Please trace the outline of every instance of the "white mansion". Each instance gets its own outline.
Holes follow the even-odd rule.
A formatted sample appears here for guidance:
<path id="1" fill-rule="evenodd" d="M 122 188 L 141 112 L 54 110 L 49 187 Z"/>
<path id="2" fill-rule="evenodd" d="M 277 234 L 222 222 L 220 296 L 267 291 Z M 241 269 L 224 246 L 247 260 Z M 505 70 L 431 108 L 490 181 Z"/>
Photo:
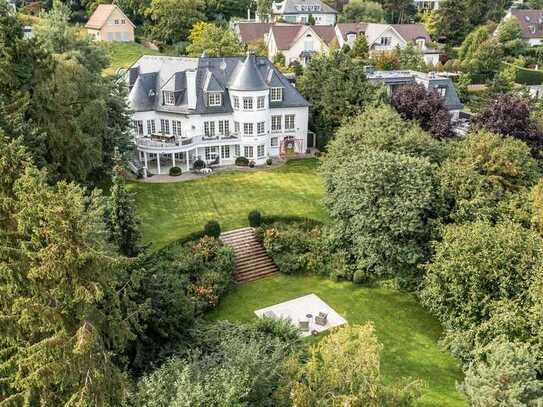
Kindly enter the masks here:
<path id="1" fill-rule="evenodd" d="M 312 141 L 311 134 L 308 140 L 308 114 L 309 104 L 267 58 L 250 54 L 245 57 L 199 58 L 143 56 L 127 71 L 126 78 L 129 88 L 129 103 L 132 110 L 136 145 L 139 158 L 146 172 L 161 174 L 169 167 L 178 166 L 187 171 L 197 159 L 204 160 L 207 164 L 224 165 L 234 164 L 236 158 L 242 156 L 259 165 L 264 164 L 269 157 L 278 157 L 289 151 L 303 153 Z"/>

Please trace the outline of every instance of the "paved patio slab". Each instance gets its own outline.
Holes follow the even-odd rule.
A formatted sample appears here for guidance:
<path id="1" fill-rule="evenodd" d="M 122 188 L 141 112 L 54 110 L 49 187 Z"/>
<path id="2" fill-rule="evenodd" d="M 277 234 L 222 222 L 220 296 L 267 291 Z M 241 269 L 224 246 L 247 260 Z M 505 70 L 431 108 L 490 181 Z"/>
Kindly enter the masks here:
<path id="1" fill-rule="evenodd" d="M 309 320 L 309 332 L 301 332 L 302 337 L 311 335 L 311 331 L 323 332 L 333 327 L 339 326 L 348 323 L 345 319 L 315 294 L 311 294 L 254 311 L 258 317 L 263 317 L 264 315 L 271 316 L 270 311 L 273 313 L 273 317 L 277 318 L 288 319 L 297 327 L 300 320 Z M 314 317 L 319 314 L 320 311 L 328 314 L 326 325 L 322 326 L 315 323 Z M 313 318 L 308 318 L 306 314 L 311 314 Z"/>

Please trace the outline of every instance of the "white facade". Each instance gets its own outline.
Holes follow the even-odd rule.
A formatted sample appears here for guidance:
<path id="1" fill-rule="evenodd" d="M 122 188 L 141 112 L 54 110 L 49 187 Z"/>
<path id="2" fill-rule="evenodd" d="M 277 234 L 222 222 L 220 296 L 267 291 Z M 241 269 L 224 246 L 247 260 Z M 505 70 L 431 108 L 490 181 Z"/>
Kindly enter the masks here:
<path id="1" fill-rule="evenodd" d="M 330 25 L 332 26 L 336 24 L 336 14 L 326 14 L 298 13 L 296 14 L 283 14 L 274 18 L 275 21 L 281 20 L 287 23 L 294 23 L 305 24 L 309 22 L 309 16 L 311 15 L 315 20 L 315 25 Z"/>
<path id="2" fill-rule="evenodd" d="M 440 0 L 414 0 L 415 7 L 419 10 L 438 10 L 440 7 Z"/>
<path id="3" fill-rule="evenodd" d="M 285 62 L 286 66 L 295 61 L 299 61 L 302 65 L 306 65 L 313 54 L 318 53 L 326 53 L 329 51 L 329 47 L 321 37 L 309 26 L 302 26 L 295 40 L 287 47 L 280 48 L 280 44 L 277 43 L 273 28 L 270 31 L 270 33 L 267 38 L 268 54 L 269 59 L 272 60 L 278 53 L 282 53 L 285 57 Z"/>
<path id="4" fill-rule="evenodd" d="M 299 96 L 303 102 L 298 106 L 287 107 L 283 104 L 295 104 L 287 99 L 296 91 L 292 88 L 278 86 L 278 78 L 268 87 L 252 90 L 226 89 L 219 91 L 204 92 L 203 96 L 207 101 L 205 110 L 211 110 L 220 103 L 226 111 L 219 113 L 197 112 L 200 101 L 197 89 L 196 72 L 187 71 L 186 91 L 187 111 L 182 113 L 163 111 L 163 102 L 174 103 L 173 92 L 175 80 L 167 80 L 161 89 L 163 100 L 158 102 L 158 108 L 135 111 L 132 116 L 138 157 L 146 173 L 165 174 L 169 167 L 177 166 L 186 171 L 190 170 L 197 159 L 203 160 L 207 165 L 233 165 L 237 157 L 243 156 L 256 165 L 264 165 L 268 158 L 279 157 L 288 152 L 304 153 L 307 147 L 308 127 L 308 106 L 304 99 Z M 135 81 L 131 91 L 132 97 L 135 87 L 139 85 Z M 250 63 L 249 56 L 243 64 Z M 214 95 L 211 103 L 209 98 L 210 94 Z"/>
<path id="5" fill-rule="evenodd" d="M 311 16 L 315 21 L 315 25 L 327 25 L 332 26 L 336 24 L 336 19 L 337 11 L 321 1 L 322 0 L 284 0 L 280 2 L 272 2 L 272 21 L 276 22 L 295 23 L 305 24 L 309 22 Z"/>

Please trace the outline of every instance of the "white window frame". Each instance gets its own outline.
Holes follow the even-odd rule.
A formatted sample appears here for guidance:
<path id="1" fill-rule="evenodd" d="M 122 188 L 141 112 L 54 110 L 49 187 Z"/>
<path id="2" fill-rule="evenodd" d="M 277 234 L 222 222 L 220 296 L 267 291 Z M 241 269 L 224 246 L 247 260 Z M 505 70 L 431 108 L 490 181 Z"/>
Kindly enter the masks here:
<path id="1" fill-rule="evenodd" d="M 273 115 L 271 118 L 271 128 L 272 132 L 278 132 L 282 130 L 282 116 L 280 115 Z"/>
<path id="2" fill-rule="evenodd" d="M 243 97 L 243 110 L 248 111 L 252 111 L 253 109 L 253 98 L 251 97 Z"/>
<path id="3" fill-rule="evenodd" d="M 174 92 L 170 91 L 163 91 L 163 104 L 166 105 L 175 105 L 175 96 Z"/>
<path id="4" fill-rule="evenodd" d="M 435 89 L 442 99 L 446 98 L 447 92 L 447 87 L 445 86 L 437 86 Z"/>
<path id="5" fill-rule="evenodd" d="M 283 88 L 281 87 L 275 87 L 270 89 L 270 100 L 273 102 L 278 102 L 283 100 Z"/>
<path id="6" fill-rule="evenodd" d="M 181 137 L 182 135 L 182 122 L 179 120 L 172 120 L 172 133 L 173 135 Z"/>
<path id="7" fill-rule="evenodd" d="M 254 134 L 254 127 L 253 123 L 243 123 L 243 135 L 248 136 L 253 136 Z"/>
<path id="8" fill-rule="evenodd" d="M 230 159 L 230 146 L 228 145 L 225 145 L 221 146 L 221 159 Z"/>
<path id="9" fill-rule="evenodd" d="M 155 121 L 154 119 L 151 119 L 147 120 L 147 133 L 151 135 L 156 133 L 156 126 Z"/>
<path id="10" fill-rule="evenodd" d="M 265 133 L 265 122 L 258 122 L 257 125 L 257 135 L 261 135 Z"/>
<path id="11" fill-rule="evenodd" d="M 249 158 L 253 158 L 254 152 L 254 150 L 253 146 L 244 146 L 244 157 Z"/>
<path id="12" fill-rule="evenodd" d="M 392 41 L 392 38 L 390 37 L 381 37 L 380 41 L 380 45 L 383 46 L 390 46 Z"/>
<path id="13" fill-rule="evenodd" d="M 136 135 L 140 136 L 144 134 L 143 131 L 143 121 L 141 120 L 134 120 L 133 123 L 134 130 Z"/>
<path id="14" fill-rule="evenodd" d="M 265 96 L 258 96 L 257 101 L 257 108 L 258 110 L 262 110 L 265 109 Z"/>
<path id="15" fill-rule="evenodd" d="M 273 147 L 278 147 L 278 138 L 276 135 L 275 137 L 271 137 L 270 142 L 270 146 Z"/>
<path id="16" fill-rule="evenodd" d="M 258 145 L 257 148 L 257 158 L 263 158 L 265 155 L 265 145 Z"/>
<path id="17" fill-rule="evenodd" d="M 170 121 L 167 119 L 160 119 L 160 124 L 161 122 L 160 128 L 160 132 L 164 134 L 170 134 Z"/>
<path id="18" fill-rule="evenodd" d="M 237 145 L 234 145 L 234 157 L 238 158 L 241 154 L 241 148 L 239 144 L 235 144 Z"/>
<path id="19" fill-rule="evenodd" d="M 285 131 L 294 131 L 295 129 L 295 116 L 294 114 L 284 115 L 285 119 L 285 127 L 284 125 Z"/>
<path id="20" fill-rule="evenodd" d="M 204 124 L 204 137 L 209 138 L 215 137 L 215 122 L 213 121 L 205 121 Z"/>
<path id="21" fill-rule="evenodd" d="M 229 134 L 229 120 L 219 120 L 218 123 L 218 131 L 219 135 L 223 135 L 228 136 Z"/>
<path id="22" fill-rule="evenodd" d="M 234 121 L 234 130 L 235 134 L 240 134 L 240 123 L 238 121 Z"/>
<path id="23" fill-rule="evenodd" d="M 233 96 L 233 107 L 235 110 L 239 110 L 240 108 L 240 101 L 238 96 Z"/>
<path id="24" fill-rule="evenodd" d="M 207 95 L 207 105 L 211 107 L 217 106 L 221 106 L 222 104 L 222 93 L 220 92 L 208 92 Z"/>
<path id="25" fill-rule="evenodd" d="M 204 152 L 205 150 L 205 157 L 206 161 L 209 161 L 216 158 L 220 153 L 219 152 L 219 147 L 217 146 L 206 146 Z"/>

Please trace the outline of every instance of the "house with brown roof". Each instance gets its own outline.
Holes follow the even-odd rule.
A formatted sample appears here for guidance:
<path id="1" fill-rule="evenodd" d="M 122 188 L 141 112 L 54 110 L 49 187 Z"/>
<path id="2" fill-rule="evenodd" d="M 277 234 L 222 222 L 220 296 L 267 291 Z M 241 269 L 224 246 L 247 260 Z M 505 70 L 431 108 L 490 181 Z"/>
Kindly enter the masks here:
<path id="1" fill-rule="evenodd" d="M 427 64 L 436 65 L 439 61 L 440 52 L 430 47 L 431 39 L 423 24 L 389 24 L 367 23 L 338 23 L 335 28 L 339 46 L 342 47 L 345 43 L 352 47 L 357 36 L 362 34 L 366 36 L 367 41 L 370 53 L 381 52 L 391 52 L 398 47 L 405 48 L 408 44 L 412 44 L 419 48 L 422 53 Z"/>
<path id="2" fill-rule="evenodd" d="M 518 21 L 522 29 L 522 37 L 530 46 L 535 46 L 543 44 L 543 10 L 513 9 L 511 9 L 504 18 L 504 20 L 512 18 L 516 18 Z"/>
<path id="3" fill-rule="evenodd" d="M 295 25 L 272 25 L 267 37 L 268 57 L 271 59 L 280 52 L 285 56 L 285 63 L 288 65 L 295 61 L 299 61 L 302 65 L 306 65 L 315 54 L 328 52 L 333 41 L 337 41 L 334 26 L 322 26 Z"/>
<path id="4" fill-rule="evenodd" d="M 89 35 L 90 35 L 96 40 L 107 41 L 130 42 L 134 42 L 134 30 L 135 26 L 119 7 L 114 4 L 101 4 L 96 9 L 85 26 Z"/>
<path id="5" fill-rule="evenodd" d="M 233 30 L 243 44 L 252 44 L 259 40 L 265 40 L 272 24 L 264 22 L 250 22 L 236 21 L 233 25 Z"/>

